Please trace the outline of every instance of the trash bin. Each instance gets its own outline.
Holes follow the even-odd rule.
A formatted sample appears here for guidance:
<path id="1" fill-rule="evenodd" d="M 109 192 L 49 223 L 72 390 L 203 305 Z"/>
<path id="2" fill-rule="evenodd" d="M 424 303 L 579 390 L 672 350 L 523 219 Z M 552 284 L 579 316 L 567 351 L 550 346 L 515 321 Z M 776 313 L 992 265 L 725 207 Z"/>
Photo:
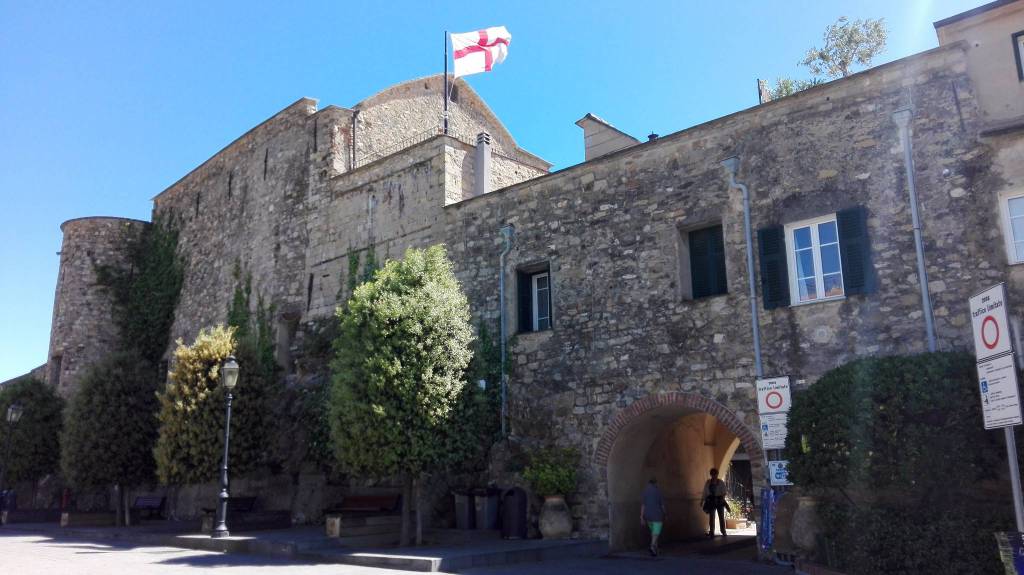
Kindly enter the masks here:
<path id="1" fill-rule="evenodd" d="M 518 487 L 514 487 L 507 490 L 502 494 L 501 509 L 502 520 L 501 525 L 501 536 L 505 539 L 527 539 L 527 512 L 528 500 L 526 491 Z"/>
<path id="2" fill-rule="evenodd" d="M 473 500 L 475 505 L 476 519 L 476 529 L 481 530 L 491 530 L 498 529 L 498 511 L 500 490 L 492 488 L 485 489 L 477 489 L 473 491 Z"/>
<path id="3" fill-rule="evenodd" d="M 454 490 L 453 493 L 455 501 L 456 529 L 474 529 L 475 525 L 475 517 L 476 513 L 473 494 L 470 490 Z"/>
<path id="4" fill-rule="evenodd" d="M 10 490 L 0 491 L 0 511 L 13 511 L 17 509 L 17 495 L 15 490 L 9 489 Z"/>

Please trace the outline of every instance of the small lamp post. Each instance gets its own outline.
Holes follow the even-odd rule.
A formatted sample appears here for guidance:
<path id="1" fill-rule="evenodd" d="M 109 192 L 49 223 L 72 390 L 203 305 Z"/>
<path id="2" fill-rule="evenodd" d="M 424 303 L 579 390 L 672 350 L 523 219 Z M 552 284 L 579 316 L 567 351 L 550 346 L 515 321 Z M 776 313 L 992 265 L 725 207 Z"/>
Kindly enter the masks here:
<path id="1" fill-rule="evenodd" d="M 10 454 L 13 429 L 20 419 L 24 410 L 22 404 L 15 402 L 9 405 L 6 414 L 7 429 L 5 445 L 5 453 L 3 463 L 3 468 L 0 468 L 0 510 L 6 509 L 7 499 L 7 493 L 4 487 L 6 472 L 10 462 Z"/>
<path id="2" fill-rule="evenodd" d="M 230 432 L 231 406 L 233 397 L 232 391 L 237 382 L 239 371 L 238 364 L 233 356 L 228 356 L 221 367 L 221 382 L 226 391 L 226 414 L 224 434 L 224 449 L 221 470 L 221 489 L 217 511 L 217 521 L 211 536 L 215 538 L 229 537 L 229 531 L 226 525 L 227 502 L 229 497 L 228 486 L 228 461 Z"/>

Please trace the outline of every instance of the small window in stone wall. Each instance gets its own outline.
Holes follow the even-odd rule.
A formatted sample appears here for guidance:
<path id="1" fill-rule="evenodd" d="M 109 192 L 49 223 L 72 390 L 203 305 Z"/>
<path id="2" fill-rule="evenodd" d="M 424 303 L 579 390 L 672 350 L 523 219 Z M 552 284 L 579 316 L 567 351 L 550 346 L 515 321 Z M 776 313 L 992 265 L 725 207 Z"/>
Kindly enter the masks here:
<path id="1" fill-rule="evenodd" d="M 49 379 L 49 384 L 55 388 L 59 388 L 62 368 L 62 355 L 57 355 L 52 357 L 51 361 Z"/>
<path id="2" fill-rule="evenodd" d="M 522 267 L 517 272 L 518 310 L 518 329 L 519 333 L 542 331 L 551 329 L 553 324 L 552 301 L 552 284 L 549 264 L 545 263 Z"/>
<path id="3" fill-rule="evenodd" d="M 1012 35 L 1012 39 L 1016 66 L 1019 80 L 1024 82 L 1024 29 Z"/>
<path id="4" fill-rule="evenodd" d="M 679 245 L 679 289 L 682 299 L 699 299 L 728 293 L 728 285 L 725 260 L 723 226 L 720 224 L 693 229 L 680 230 L 678 239 Z"/>

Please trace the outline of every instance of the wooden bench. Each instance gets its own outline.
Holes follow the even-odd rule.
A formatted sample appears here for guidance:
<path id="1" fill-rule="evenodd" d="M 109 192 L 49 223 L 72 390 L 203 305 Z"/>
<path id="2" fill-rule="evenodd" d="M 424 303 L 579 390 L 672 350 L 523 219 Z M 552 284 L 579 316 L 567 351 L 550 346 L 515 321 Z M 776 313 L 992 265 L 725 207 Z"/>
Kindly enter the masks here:
<path id="1" fill-rule="evenodd" d="M 164 496 L 151 495 L 146 496 L 137 496 L 134 501 L 130 509 L 131 516 L 133 521 L 143 518 L 141 514 L 146 513 L 145 518 L 152 518 L 155 512 L 157 519 L 162 518 L 166 500 Z"/>
<path id="2" fill-rule="evenodd" d="M 344 538 L 396 534 L 400 529 L 401 519 L 400 515 L 402 495 L 363 495 L 361 496 L 347 496 L 339 503 L 324 510 L 327 537 Z"/>
<path id="3" fill-rule="evenodd" d="M 234 532 L 277 529 L 283 529 L 291 527 L 291 512 L 287 510 L 256 510 L 257 497 L 228 497 L 226 504 L 227 514 L 226 521 L 229 531 Z M 203 508 L 204 515 L 202 519 L 201 530 L 205 533 L 211 533 L 215 527 L 216 517 L 216 508 Z"/>

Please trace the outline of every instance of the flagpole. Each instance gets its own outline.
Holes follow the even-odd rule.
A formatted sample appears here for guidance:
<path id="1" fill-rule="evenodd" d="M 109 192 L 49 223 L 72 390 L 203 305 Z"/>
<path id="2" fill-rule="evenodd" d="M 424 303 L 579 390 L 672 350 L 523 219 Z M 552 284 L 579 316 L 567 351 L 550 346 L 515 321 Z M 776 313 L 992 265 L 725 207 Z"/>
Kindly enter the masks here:
<path id="1" fill-rule="evenodd" d="M 448 85 L 448 35 L 446 29 L 444 32 L 444 92 L 443 97 L 444 101 L 443 114 L 443 132 L 446 136 L 449 130 L 448 103 L 449 86 Z"/>

